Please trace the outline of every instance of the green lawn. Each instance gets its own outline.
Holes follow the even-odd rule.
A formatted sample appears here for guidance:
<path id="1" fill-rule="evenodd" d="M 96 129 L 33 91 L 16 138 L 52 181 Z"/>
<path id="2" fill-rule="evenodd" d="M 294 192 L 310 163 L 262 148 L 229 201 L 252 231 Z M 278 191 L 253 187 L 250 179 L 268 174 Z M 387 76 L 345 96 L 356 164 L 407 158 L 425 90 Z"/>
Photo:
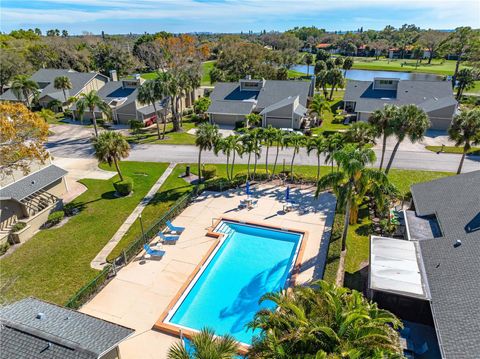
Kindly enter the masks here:
<path id="1" fill-rule="evenodd" d="M 134 179 L 134 192 L 130 197 L 118 198 L 114 195 L 113 182 L 119 180 L 117 176 L 109 180 L 99 180 L 85 179 L 81 181 L 89 189 L 74 201 L 81 210 L 79 214 L 70 218 L 66 224 L 58 228 L 42 230 L 8 257 L 0 260 L 0 282 L 5 285 L 1 295 L 8 300 L 14 300 L 29 296 L 33 296 L 62 305 L 83 286 L 95 277 L 99 272 L 90 267 L 90 262 L 105 245 L 167 167 L 167 164 L 155 163 L 121 162 L 121 168 L 125 175 Z M 111 170 L 105 166 L 101 168 Z"/>
<path id="2" fill-rule="evenodd" d="M 475 81 L 474 87 L 470 89 L 464 91 L 465 94 L 480 94 L 480 81 Z"/>
<path id="3" fill-rule="evenodd" d="M 295 78 L 304 76 L 308 75 L 306 73 L 290 69 L 290 70 L 287 71 L 288 77 L 289 78 Z"/>
<path id="4" fill-rule="evenodd" d="M 210 72 L 213 68 L 216 61 L 217 60 L 213 60 L 211 61 L 206 61 L 202 63 L 202 72 L 201 85 L 204 86 L 211 86 Z"/>
<path id="5" fill-rule="evenodd" d="M 433 152 L 451 153 L 454 154 L 463 154 L 463 147 L 447 146 L 441 147 L 443 146 L 425 146 L 426 149 Z M 472 147 L 468 152 L 468 153 L 473 154 L 480 154 L 480 147 Z"/>
<path id="6" fill-rule="evenodd" d="M 330 108 L 330 112 L 325 112 L 322 116 L 322 123 L 320 127 L 313 128 L 312 131 L 313 134 L 320 134 L 326 131 L 343 131 L 348 130 L 349 126 L 342 123 L 335 123 L 334 120 L 335 112 L 341 104 L 344 95 L 344 91 L 334 91 L 333 100 L 329 102 Z"/>
<path id="7" fill-rule="evenodd" d="M 130 143 L 143 144 L 184 144 L 191 145 L 195 144 L 195 135 L 188 134 L 187 131 L 195 127 L 196 125 L 189 117 L 185 117 L 182 123 L 183 132 L 172 132 L 173 126 L 171 122 L 167 123 L 166 130 L 166 138 L 158 140 L 157 129 L 156 125 L 151 127 L 147 129 L 141 129 L 139 134 L 132 134 L 126 138 Z M 164 125 L 160 124 L 161 131 L 163 131 L 163 126 Z"/>

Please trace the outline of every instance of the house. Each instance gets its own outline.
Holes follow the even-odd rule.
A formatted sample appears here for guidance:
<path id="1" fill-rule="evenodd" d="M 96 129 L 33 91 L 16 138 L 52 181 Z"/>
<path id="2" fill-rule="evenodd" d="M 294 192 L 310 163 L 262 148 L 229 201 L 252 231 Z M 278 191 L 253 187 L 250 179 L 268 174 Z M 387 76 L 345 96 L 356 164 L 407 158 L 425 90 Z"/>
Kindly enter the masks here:
<path id="1" fill-rule="evenodd" d="M 256 112 L 262 116 L 262 127 L 270 125 L 277 128 L 287 128 L 300 129 L 307 113 L 307 104 L 309 99 L 313 94 L 314 85 L 313 81 L 272 80 L 257 80 L 248 77 L 237 82 L 231 83 L 217 83 L 210 97 L 212 101 L 207 111 L 211 122 L 220 125 L 234 126 L 238 122 L 244 120 L 246 115 Z"/>
<path id="2" fill-rule="evenodd" d="M 40 69 L 29 78 L 37 83 L 40 91 L 38 98 L 38 101 L 41 107 L 48 107 L 49 103 L 54 100 L 59 100 L 64 106 L 70 97 L 76 97 L 83 93 L 86 93 L 92 90 L 98 90 L 104 86 L 109 81 L 108 77 L 96 72 L 90 72 L 84 73 L 66 69 Z M 61 89 L 55 89 L 54 84 L 54 79 L 61 76 L 65 76 L 69 78 L 73 88 L 65 90 L 65 96 Z M 0 96 L 0 100 L 13 101 L 19 101 L 11 89 L 10 89 Z"/>
<path id="3" fill-rule="evenodd" d="M 93 317 L 89 315 L 33 298 L 26 298 L 0 308 L 0 359 L 25 359 L 38 358 L 61 359 L 111 359 L 120 358 L 118 344 L 133 334 L 134 330 L 126 327 Z"/>
<path id="4" fill-rule="evenodd" d="M 9 238 L 13 226 L 18 222 L 23 222 L 26 226 L 17 234 L 12 235 L 10 240 L 16 243 L 20 243 L 29 238 L 47 221 L 48 217 L 51 212 L 62 208 L 63 202 L 61 198 L 68 190 L 67 184 L 65 178 L 67 171 L 50 163 L 43 165 L 34 163 L 31 167 L 31 173 L 24 175 L 20 171 L 16 171 L 10 176 L 3 178 L 0 182 L 0 245 L 6 242 Z"/>
<path id="5" fill-rule="evenodd" d="M 415 104 L 426 112 L 430 120 L 432 129 L 445 130 L 450 126 L 453 117 L 457 110 L 458 104 L 453 95 L 451 84 L 449 81 L 433 81 L 401 80 L 397 78 L 381 78 L 377 77 L 372 81 L 368 81 L 348 80 L 344 98 L 344 109 L 348 112 L 357 114 L 357 120 L 366 122 L 374 111 L 383 107 L 388 104 L 399 106 L 409 104 Z"/>
<path id="6" fill-rule="evenodd" d="M 405 234 L 403 238 L 388 238 L 372 236 L 370 250 L 369 288 L 370 296 L 383 307 L 392 311 L 404 319 L 428 323 L 434 328 L 439 349 L 442 358 L 477 358 L 480 351 L 480 315 L 478 309 L 480 298 L 480 171 L 468 173 L 444 178 L 411 186 L 413 206 L 403 212 L 405 224 Z"/>
<path id="7" fill-rule="evenodd" d="M 340 49 L 333 44 L 327 43 L 320 43 L 316 45 L 316 49 L 319 50 L 324 50 L 330 53 L 331 54 L 338 54 L 342 51 Z"/>

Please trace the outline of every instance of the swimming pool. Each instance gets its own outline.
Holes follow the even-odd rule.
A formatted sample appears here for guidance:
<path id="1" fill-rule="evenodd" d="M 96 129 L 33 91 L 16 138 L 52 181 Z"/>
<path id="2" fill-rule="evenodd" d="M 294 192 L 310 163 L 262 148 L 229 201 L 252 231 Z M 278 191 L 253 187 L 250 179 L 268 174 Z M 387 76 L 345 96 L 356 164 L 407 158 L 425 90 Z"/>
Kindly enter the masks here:
<path id="1" fill-rule="evenodd" d="M 220 242 L 174 306 L 166 317 L 164 322 L 185 329 L 201 330 L 204 326 L 214 329 L 217 335 L 231 334 L 238 341 L 247 345 L 251 344 L 255 332 L 247 329 L 246 325 L 253 319 L 255 313 L 262 308 L 272 307 L 274 303 L 265 303 L 259 305 L 258 300 L 266 293 L 279 290 L 285 287 L 292 273 L 303 237 L 302 233 L 222 220 L 213 231 L 224 234 Z"/>

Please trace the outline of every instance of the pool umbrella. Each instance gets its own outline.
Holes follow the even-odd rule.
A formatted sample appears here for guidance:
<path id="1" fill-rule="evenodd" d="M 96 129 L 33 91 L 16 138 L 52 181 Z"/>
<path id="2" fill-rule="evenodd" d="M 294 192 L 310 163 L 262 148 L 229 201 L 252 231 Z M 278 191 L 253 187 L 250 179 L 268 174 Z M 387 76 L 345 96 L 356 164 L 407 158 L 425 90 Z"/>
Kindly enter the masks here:
<path id="1" fill-rule="evenodd" d="M 289 201 L 290 199 L 290 188 L 288 185 L 286 189 L 286 193 L 285 195 L 286 201 Z"/>
<path id="2" fill-rule="evenodd" d="M 247 196 L 250 196 L 251 194 L 250 187 L 250 183 L 248 180 L 246 183 L 246 192 Z"/>

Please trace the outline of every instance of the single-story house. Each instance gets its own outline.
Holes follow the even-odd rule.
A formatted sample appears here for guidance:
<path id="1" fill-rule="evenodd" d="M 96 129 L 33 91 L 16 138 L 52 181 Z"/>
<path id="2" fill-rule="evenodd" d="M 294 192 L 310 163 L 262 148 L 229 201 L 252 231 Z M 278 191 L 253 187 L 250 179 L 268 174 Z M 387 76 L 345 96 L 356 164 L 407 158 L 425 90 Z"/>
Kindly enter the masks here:
<path id="1" fill-rule="evenodd" d="M 38 99 L 40 106 L 47 107 L 50 102 L 54 100 L 58 100 L 63 104 L 71 97 L 79 96 L 82 93 L 87 93 L 92 90 L 98 90 L 104 86 L 109 81 L 108 77 L 96 72 L 87 72 L 85 73 L 67 69 L 40 69 L 29 78 L 38 84 L 40 93 Z M 61 76 L 65 76 L 69 78 L 73 88 L 65 90 L 65 96 L 61 89 L 56 89 L 54 86 L 54 79 Z M 10 89 L 0 96 L 0 100 L 11 101 L 19 101 L 11 89 Z"/>
<path id="2" fill-rule="evenodd" d="M 382 307 L 390 310 L 405 320 L 427 324 L 434 328 L 435 338 L 438 347 L 439 355 L 425 357 L 460 358 L 477 358 L 480 351 L 479 335 L 480 331 L 480 315 L 478 309 L 480 297 L 480 171 L 468 173 L 444 178 L 411 186 L 412 206 L 402 214 L 405 224 L 405 238 L 389 238 L 372 236 L 370 242 L 369 295 Z"/>
<path id="3" fill-rule="evenodd" d="M 374 81 L 368 81 L 348 80 L 344 98 L 344 109 L 348 112 L 357 114 L 357 120 L 366 122 L 374 111 L 383 107 L 388 104 L 399 106 L 409 104 L 415 104 L 426 112 L 430 120 L 432 129 L 445 130 L 450 126 L 453 117 L 457 111 L 458 104 L 453 95 L 451 81 L 433 81 L 401 80 L 397 78 L 374 78 Z"/>
<path id="4" fill-rule="evenodd" d="M 113 359 L 120 358 L 118 344 L 133 334 L 134 330 L 120 325 L 116 324 L 70 309 L 29 297 L 0 308 L 0 359 L 27 359 L 38 358 L 61 359 Z"/>
<path id="5" fill-rule="evenodd" d="M 236 122 L 244 120 L 246 115 L 256 112 L 262 116 L 262 127 L 270 125 L 277 128 L 287 128 L 300 129 L 307 112 L 308 99 L 313 95 L 314 85 L 313 81 L 273 80 L 255 79 L 247 78 L 233 83 L 217 83 L 210 97 L 212 101 L 207 111 L 211 122 L 220 125 L 235 126 Z"/>

